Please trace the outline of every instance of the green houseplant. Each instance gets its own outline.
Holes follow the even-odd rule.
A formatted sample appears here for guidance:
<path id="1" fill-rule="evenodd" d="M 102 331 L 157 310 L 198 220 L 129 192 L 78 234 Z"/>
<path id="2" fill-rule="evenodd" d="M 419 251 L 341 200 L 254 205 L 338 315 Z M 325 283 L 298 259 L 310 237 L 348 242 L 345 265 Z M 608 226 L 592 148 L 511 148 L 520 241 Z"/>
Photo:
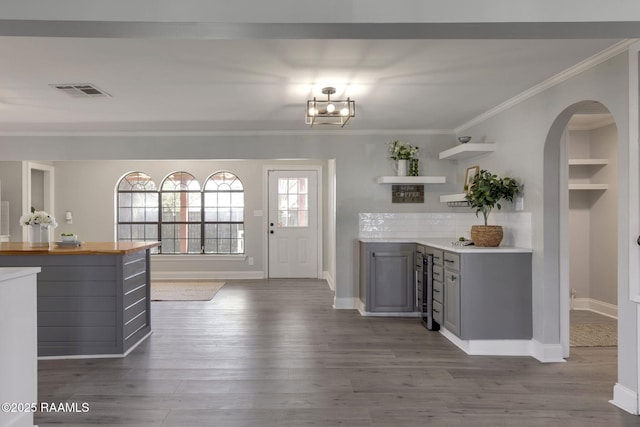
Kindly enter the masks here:
<path id="1" fill-rule="evenodd" d="M 488 226 L 488 217 L 493 208 L 501 209 L 500 200 L 513 201 L 514 196 L 520 192 L 520 185 L 514 178 L 508 177 L 500 177 L 486 170 L 481 170 L 473 178 L 466 189 L 465 199 L 468 201 L 471 207 L 476 209 L 476 217 L 482 212 L 484 220 L 484 225 L 480 226 L 472 226 L 471 233 L 471 237 L 475 245 L 480 246 L 498 246 L 502 240 L 503 234 L 502 226 L 496 225 Z"/>
<path id="2" fill-rule="evenodd" d="M 409 172 L 409 166 L 410 162 L 415 162 L 415 169 L 416 169 L 412 175 L 417 175 L 417 161 L 416 157 L 419 151 L 419 147 L 397 140 L 386 143 L 390 154 L 390 158 L 396 162 L 394 167 L 397 175 L 402 176 L 406 176 Z"/>

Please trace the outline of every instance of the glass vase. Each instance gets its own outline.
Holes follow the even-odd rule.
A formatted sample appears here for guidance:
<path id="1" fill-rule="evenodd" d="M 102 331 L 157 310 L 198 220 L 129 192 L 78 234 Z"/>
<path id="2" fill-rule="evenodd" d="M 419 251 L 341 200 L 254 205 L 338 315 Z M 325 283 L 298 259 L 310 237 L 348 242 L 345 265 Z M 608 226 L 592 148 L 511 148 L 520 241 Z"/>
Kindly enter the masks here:
<path id="1" fill-rule="evenodd" d="M 29 245 L 32 247 L 48 247 L 50 242 L 50 235 L 48 227 L 41 227 L 39 224 L 29 225 Z"/>

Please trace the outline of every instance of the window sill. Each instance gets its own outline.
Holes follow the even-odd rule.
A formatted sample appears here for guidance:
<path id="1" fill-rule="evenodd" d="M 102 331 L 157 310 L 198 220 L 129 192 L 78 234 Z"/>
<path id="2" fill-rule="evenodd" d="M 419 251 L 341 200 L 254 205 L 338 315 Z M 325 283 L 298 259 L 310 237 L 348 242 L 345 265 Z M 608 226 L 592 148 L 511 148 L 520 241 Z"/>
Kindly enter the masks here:
<path id="1" fill-rule="evenodd" d="M 151 259 L 160 260 L 170 262 L 197 261 L 195 262 L 204 261 L 210 262 L 213 261 L 237 261 L 244 262 L 247 258 L 246 254 L 234 255 L 208 254 L 152 254 Z"/>

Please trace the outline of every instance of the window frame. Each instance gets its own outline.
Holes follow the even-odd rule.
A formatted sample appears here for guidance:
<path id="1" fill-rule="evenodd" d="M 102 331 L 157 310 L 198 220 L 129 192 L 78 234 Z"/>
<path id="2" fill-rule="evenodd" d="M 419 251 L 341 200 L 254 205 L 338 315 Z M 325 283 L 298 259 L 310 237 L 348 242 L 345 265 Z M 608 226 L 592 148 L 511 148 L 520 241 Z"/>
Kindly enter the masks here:
<path id="1" fill-rule="evenodd" d="M 135 225 L 141 225 L 145 227 L 145 230 L 143 234 L 143 241 L 148 241 L 147 239 L 146 226 L 152 225 L 156 226 L 156 239 L 158 239 L 159 233 L 159 217 L 160 213 L 158 210 L 156 221 L 134 221 L 133 208 L 136 206 L 122 206 L 120 195 L 123 194 L 131 194 L 131 203 L 133 203 L 133 194 L 145 193 L 145 201 L 144 210 L 149 208 L 146 203 L 146 193 L 154 193 L 158 199 L 159 195 L 157 187 L 151 176 L 141 171 L 132 171 L 121 177 L 116 188 L 116 232 L 117 240 L 120 241 L 120 225 L 128 225 L 132 227 Z M 128 178 L 134 174 L 143 175 L 148 178 L 147 183 L 151 183 L 153 189 L 135 190 L 135 185 L 131 185 L 132 189 L 126 190 L 122 190 L 121 187 L 123 182 L 130 182 Z M 121 208 L 131 208 L 131 221 L 123 221 L 121 218 Z M 130 232 L 129 242 L 134 240 L 133 232 Z M 153 248 L 155 253 L 158 248 Z M 158 208 L 157 203 L 155 208 Z"/>
<path id="2" fill-rule="evenodd" d="M 167 174 L 162 180 L 158 187 L 149 175 L 140 171 L 130 172 L 121 177 L 116 186 L 116 240 L 121 241 L 134 241 L 133 232 L 128 239 L 121 239 L 120 225 L 135 224 L 152 225 L 156 226 L 157 241 L 163 242 L 163 225 L 174 225 L 183 224 L 187 226 L 186 245 L 186 252 L 166 252 L 162 250 L 163 245 L 154 249 L 154 254 L 173 256 L 182 256 L 201 255 L 212 256 L 241 257 L 246 255 L 245 222 L 245 190 L 244 185 L 238 175 L 228 170 L 219 170 L 209 175 L 202 186 L 192 173 L 182 170 L 178 170 Z M 153 208 L 157 209 L 157 220 L 153 222 L 121 221 L 121 193 L 156 193 L 157 203 Z M 191 195 L 199 193 L 199 221 L 166 221 L 164 215 L 163 194 L 170 194 L 183 193 L 189 202 Z M 216 245 L 216 252 L 206 251 L 206 226 L 212 224 L 230 224 L 229 237 L 220 238 L 218 229 L 215 236 L 208 239 L 223 240 L 229 240 L 229 251 L 219 252 L 220 245 Z M 219 208 L 216 202 L 216 220 L 207 220 L 207 212 L 206 199 L 207 194 L 218 194 L 221 193 L 229 193 L 229 206 L 222 207 L 229 209 L 229 220 L 219 221 Z M 165 183 L 177 174 L 187 174 L 198 186 L 198 190 L 177 190 L 165 189 Z M 132 174 L 139 174 L 145 176 L 152 185 L 154 190 L 121 190 L 122 183 Z M 215 175 L 226 174 L 232 177 L 228 190 L 221 190 L 218 183 L 215 190 L 207 189 L 209 182 L 214 180 Z M 197 225 L 199 229 L 199 252 L 189 252 L 189 225 Z M 233 194 L 242 194 L 240 220 L 233 220 Z M 233 237 L 233 231 L 231 227 L 241 225 L 241 237 Z M 232 252 L 234 240 L 236 243 L 236 247 L 240 246 L 241 252 Z M 173 237 L 176 246 L 181 247 L 181 239 Z M 189 204 L 187 203 L 187 217 L 189 210 Z M 150 208 L 145 204 L 144 209 Z M 235 185 L 240 187 L 231 188 Z"/>
<path id="3" fill-rule="evenodd" d="M 244 185 L 238 176 L 234 173 L 227 170 L 220 170 L 208 176 L 202 188 L 202 218 L 203 254 L 212 255 L 216 254 L 225 255 L 244 255 L 246 246 L 244 233 L 245 229 L 245 194 Z M 238 241 L 242 248 L 241 252 L 209 252 L 206 251 L 206 236 L 205 229 L 207 224 L 227 224 L 231 227 L 238 225 L 242 225 L 242 238 L 237 238 L 229 237 L 230 243 L 230 249 L 234 240 Z M 206 208 L 207 210 L 206 199 L 206 194 L 217 194 L 222 192 L 230 194 L 230 202 L 228 207 L 230 210 L 230 217 L 229 221 L 207 221 Z M 227 174 L 233 177 L 232 183 L 229 186 L 229 190 L 220 190 L 219 187 L 215 190 L 207 190 L 208 184 L 215 176 L 221 174 Z M 241 221 L 233 221 L 233 194 L 242 194 Z M 233 189 L 232 186 L 235 182 L 239 184 L 239 189 Z M 216 217 L 219 218 L 219 206 L 216 209 Z M 215 240 L 221 240 L 218 232 Z"/>

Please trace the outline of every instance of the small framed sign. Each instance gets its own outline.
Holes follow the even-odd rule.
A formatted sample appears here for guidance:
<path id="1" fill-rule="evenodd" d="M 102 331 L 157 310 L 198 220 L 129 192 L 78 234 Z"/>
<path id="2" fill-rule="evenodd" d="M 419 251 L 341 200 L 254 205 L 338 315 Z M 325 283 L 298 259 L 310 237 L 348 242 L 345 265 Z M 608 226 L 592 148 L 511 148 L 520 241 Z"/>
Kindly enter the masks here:
<path id="1" fill-rule="evenodd" d="M 424 185 L 392 185 L 392 203 L 424 203 Z"/>
<path id="2" fill-rule="evenodd" d="M 467 193 L 469 192 L 471 184 L 474 178 L 479 172 L 480 169 L 478 165 L 467 168 L 465 177 L 464 192 Z"/>

